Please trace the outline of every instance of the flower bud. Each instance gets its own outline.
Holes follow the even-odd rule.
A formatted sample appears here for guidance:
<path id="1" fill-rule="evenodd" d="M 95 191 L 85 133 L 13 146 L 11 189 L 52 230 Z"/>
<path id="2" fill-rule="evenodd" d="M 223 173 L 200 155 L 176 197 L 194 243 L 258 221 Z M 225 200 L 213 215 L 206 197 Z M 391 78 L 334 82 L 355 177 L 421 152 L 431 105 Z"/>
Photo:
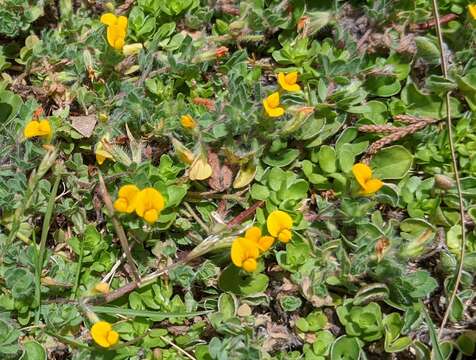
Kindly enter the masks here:
<path id="1" fill-rule="evenodd" d="M 143 48 L 143 44 L 141 43 L 135 43 L 131 44 L 128 44 L 123 46 L 123 55 L 127 56 L 134 55 L 138 54 Z"/>

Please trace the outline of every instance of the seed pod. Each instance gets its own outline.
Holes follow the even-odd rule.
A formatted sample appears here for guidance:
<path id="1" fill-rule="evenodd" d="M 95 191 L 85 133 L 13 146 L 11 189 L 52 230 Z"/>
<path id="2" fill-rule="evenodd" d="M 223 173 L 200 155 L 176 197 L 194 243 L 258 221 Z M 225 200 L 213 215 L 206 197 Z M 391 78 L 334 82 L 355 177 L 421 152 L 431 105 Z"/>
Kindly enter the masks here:
<path id="1" fill-rule="evenodd" d="M 438 174 L 433 178 L 435 178 L 435 182 L 437 187 L 444 190 L 448 190 L 454 187 L 454 181 L 450 178 L 447 176 L 439 174 Z"/>

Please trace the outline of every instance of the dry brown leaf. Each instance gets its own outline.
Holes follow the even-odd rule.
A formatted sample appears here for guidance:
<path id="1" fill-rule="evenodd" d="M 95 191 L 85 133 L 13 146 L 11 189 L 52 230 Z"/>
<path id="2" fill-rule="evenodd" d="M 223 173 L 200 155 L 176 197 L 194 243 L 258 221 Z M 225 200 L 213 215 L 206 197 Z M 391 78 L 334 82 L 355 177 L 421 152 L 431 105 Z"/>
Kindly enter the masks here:
<path id="1" fill-rule="evenodd" d="M 233 173 L 229 167 L 225 164 L 221 166 L 220 161 L 217 154 L 209 150 L 208 155 L 208 162 L 212 168 L 213 172 L 208 182 L 210 187 L 214 190 L 219 191 L 223 191 L 227 189 L 231 186 Z"/>
<path id="2" fill-rule="evenodd" d="M 70 116 L 70 117 L 72 121 L 72 127 L 79 133 L 84 137 L 89 138 L 92 134 L 94 130 L 95 126 L 97 122 L 96 116 L 94 113 L 93 115 L 79 116 Z"/>

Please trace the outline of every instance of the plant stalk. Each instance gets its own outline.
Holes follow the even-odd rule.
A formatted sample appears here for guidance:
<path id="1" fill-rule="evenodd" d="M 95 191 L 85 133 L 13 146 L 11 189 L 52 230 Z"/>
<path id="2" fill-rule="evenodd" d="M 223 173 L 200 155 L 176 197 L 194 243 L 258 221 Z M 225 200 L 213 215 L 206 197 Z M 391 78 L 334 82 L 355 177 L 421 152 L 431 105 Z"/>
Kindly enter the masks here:
<path id="1" fill-rule="evenodd" d="M 466 238 L 465 235 L 464 206 L 462 190 L 455 149 L 453 138 L 452 121 L 450 103 L 450 92 L 447 92 L 445 96 L 448 137 L 453 167 L 454 171 L 458 197 L 461 228 L 461 240 L 460 244 L 461 250 L 458 269 L 457 270 L 456 279 L 454 283 L 454 287 L 450 296 L 438 333 L 438 339 L 441 339 L 455 299 L 457 294 L 462 275 L 465 253 Z M 440 49 L 441 67 L 444 78 L 448 80 L 448 67 L 447 60 L 445 53 L 444 45 L 439 12 L 438 7 L 438 0 L 432 0 L 433 14 L 435 19 L 438 42 Z"/>

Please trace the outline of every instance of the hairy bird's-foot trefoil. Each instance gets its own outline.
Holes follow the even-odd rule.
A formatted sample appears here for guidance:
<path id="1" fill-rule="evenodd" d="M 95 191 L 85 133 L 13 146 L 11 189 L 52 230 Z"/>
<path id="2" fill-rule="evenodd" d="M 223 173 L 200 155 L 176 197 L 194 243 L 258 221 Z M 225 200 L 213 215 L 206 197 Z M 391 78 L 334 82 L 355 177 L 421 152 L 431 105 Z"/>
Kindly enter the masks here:
<path id="1" fill-rule="evenodd" d="M 379 179 L 373 178 L 372 176 L 372 172 L 371 168 L 367 165 L 363 163 L 358 163 L 352 166 L 352 171 L 354 175 L 361 188 L 360 194 L 368 196 L 373 194 L 380 190 L 383 186 L 383 182 Z"/>
<path id="2" fill-rule="evenodd" d="M 284 108 L 280 106 L 280 97 L 278 92 L 273 93 L 263 100 L 263 105 L 266 112 L 268 116 L 273 117 L 279 117 L 283 115 L 285 111 L 285 109 Z"/>
<path id="3" fill-rule="evenodd" d="M 90 333 L 93 339 L 98 345 L 104 348 L 108 348 L 118 343 L 119 337 L 118 333 L 112 329 L 112 325 L 105 321 L 100 321 L 92 325 Z"/>
<path id="4" fill-rule="evenodd" d="M 286 243 L 290 241 L 292 237 L 291 228 L 292 230 L 292 219 L 289 214 L 283 211 L 279 210 L 274 210 L 276 211 L 271 212 L 267 219 L 267 227 L 269 234 L 279 239 L 281 242 Z"/>
<path id="5" fill-rule="evenodd" d="M 111 13 L 107 13 L 102 15 L 100 20 L 103 24 L 107 25 L 107 40 L 111 47 L 118 50 L 122 49 L 125 43 L 125 39 L 127 30 L 128 19 L 124 16 L 117 16 Z"/>
<path id="6" fill-rule="evenodd" d="M 150 224 L 154 223 L 159 219 L 160 213 L 163 209 L 165 205 L 164 198 L 160 192 L 153 188 L 149 187 L 141 190 L 137 196 L 135 203 L 135 210 L 138 216 L 142 217 L 146 221 Z"/>
<path id="7" fill-rule="evenodd" d="M 94 287 L 94 291 L 98 293 L 105 294 L 109 293 L 110 289 L 109 284 L 105 282 L 98 282 Z"/>
<path id="8" fill-rule="evenodd" d="M 119 191 L 117 200 L 114 203 L 114 209 L 120 212 L 131 213 L 135 210 L 137 198 L 140 191 L 138 187 L 134 185 L 130 184 L 129 185 L 125 185 L 121 187 Z"/>
<path id="9" fill-rule="evenodd" d="M 294 71 L 287 74 L 283 73 L 278 73 L 278 82 L 282 89 L 287 90 L 285 91 L 294 92 L 302 90 L 297 82 L 298 76 L 298 72 Z"/>
<path id="10" fill-rule="evenodd" d="M 243 269 L 248 272 L 252 272 L 256 270 L 257 266 L 257 259 L 260 255 L 260 251 L 257 243 L 250 239 L 241 237 L 238 237 L 233 241 L 231 249 L 231 258 L 234 265 Z"/>
<path id="11" fill-rule="evenodd" d="M 24 135 L 26 138 L 41 137 L 45 137 L 48 141 L 51 137 L 52 131 L 50 123 L 47 119 L 42 119 L 44 120 L 33 120 L 28 123 L 24 129 Z"/>
<path id="12" fill-rule="evenodd" d="M 257 245 L 260 251 L 260 252 L 264 252 L 268 250 L 273 244 L 275 239 L 271 236 L 262 236 L 261 230 L 258 227 L 254 226 L 250 228 L 245 232 L 245 238 L 254 241 Z"/>

